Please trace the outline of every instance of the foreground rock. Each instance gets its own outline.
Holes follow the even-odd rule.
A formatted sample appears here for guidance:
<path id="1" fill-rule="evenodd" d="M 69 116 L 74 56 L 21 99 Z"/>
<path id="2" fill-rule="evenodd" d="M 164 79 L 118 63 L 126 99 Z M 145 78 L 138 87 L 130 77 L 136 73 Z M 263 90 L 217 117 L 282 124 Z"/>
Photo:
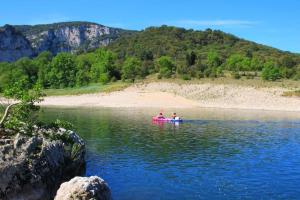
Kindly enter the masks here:
<path id="1" fill-rule="evenodd" d="M 50 129 L 34 128 L 33 132 L 23 131 L 25 132 L 20 131 L 17 133 L 7 130 L 0 130 L 0 199 L 21 200 L 42 200 L 53 199 L 54 196 L 61 183 L 77 175 L 81 175 L 84 169 L 85 161 L 84 162 L 85 146 L 83 140 L 77 135 L 74 132 L 63 129 Z"/>
<path id="2" fill-rule="evenodd" d="M 96 176 L 93 176 L 89 177 L 76 177 L 69 181 L 62 184 L 57 192 L 57 196 L 56 194 L 55 200 L 75 200 L 73 199 L 88 200 L 92 199 L 95 200 L 109 200 L 111 199 L 111 195 L 110 190 L 107 184 L 100 178 Z"/>

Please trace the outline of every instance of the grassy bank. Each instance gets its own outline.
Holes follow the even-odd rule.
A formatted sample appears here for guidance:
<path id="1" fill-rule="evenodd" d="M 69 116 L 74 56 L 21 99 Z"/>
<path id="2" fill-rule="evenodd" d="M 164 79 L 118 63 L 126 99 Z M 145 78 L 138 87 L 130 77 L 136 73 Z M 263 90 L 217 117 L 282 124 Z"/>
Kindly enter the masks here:
<path id="1" fill-rule="evenodd" d="M 156 75 L 151 75 L 144 79 L 140 80 L 136 80 L 135 84 L 145 84 L 153 82 L 162 82 L 175 83 L 180 85 L 183 84 L 208 84 L 206 83 L 215 84 L 221 84 L 241 86 L 249 86 L 257 88 L 268 88 L 277 87 L 286 88 L 292 91 L 284 93 L 285 96 L 300 96 L 300 81 L 297 81 L 284 79 L 276 81 L 266 81 L 259 79 L 261 78 L 248 79 L 244 77 L 240 79 L 235 79 L 228 77 L 222 77 L 213 79 L 211 78 L 193 79 L 189 80 L 185 80 L 178 78 L 162 79 L 158 79 Z M 120 81 L 109 83 L 108 84 L 94 83 L 87 86 L 71 88 L 55 89 L 48 89 L 44 90 L 45 94 L 48 96 L 79 95 L 84 94 L 89 94 L 102 92 L 107 93 L 122 90 L 133 84 L 125 82 Z"/>
<path id="2" fill-rule="evenodd" d="M 300 90 L 300 81 L 298 81 L 287 79 L 283 79 L 275 81 L 265 81 L 258 77 L 251 79 L 245 78 L 247 77 L 242 77 L 239 79 L 235 79 L 231 77 L 208 78 L 194 79 L 188 80 L 184 80 L 180 78 L 161 79 L 157 79 L 157 75 L 151 75 L 146 78 L 146 79 L 140 81 L 138 81 L 143 83 L 160 82 L 166 82 L 180 84 L 204 84 L 208 83 L 215 84 L 224 84 L 228 85 L 247 86 L 251 86 L 257 88 L 263 88 L 280 87 L 290 89 Z"/>
<path id="3" fill-rule="evenodd" d="M 284 92 L 282 96 L 289 97 L 300 97 L 300 90 L 296 90 L 294 91 L 290 91 Z"/>
<path id="4" fill-rule="evenodd" d="M 115 82 L 107 84 L 104 85 L 104 84 L 97 83 L 91 84 L 87 86 L 71 88 L 55 89 L 45 89 L 44 92 L 46 95 L 47 96 L 54 96 L 73 95 L 77 95 L 86 94 L 97 93 L 102 92 L 107 93 L 124 89 L 130 85 L 131 84 L 119 81 L 117 82 Z"/>

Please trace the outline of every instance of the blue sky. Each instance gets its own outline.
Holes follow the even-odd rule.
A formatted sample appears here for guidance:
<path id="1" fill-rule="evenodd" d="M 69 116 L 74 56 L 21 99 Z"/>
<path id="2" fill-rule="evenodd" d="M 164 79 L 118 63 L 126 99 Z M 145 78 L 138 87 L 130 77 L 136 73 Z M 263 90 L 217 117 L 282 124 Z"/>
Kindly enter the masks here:
<path id="1" fill-rule="evenodd" d="M 10 0 L 1 0 L 0 25 L 9 24 L 36 24 L 57 22 L 64 21 L 89 21 L 111 26 L 139 30 L 149 26 L 158 26 L 163 24 L 172 25 L 200 30 L 208 28 L 217 29 L 234 34 L 240 37 L 285 50 L 300 53 L 300 0 L 205 0 L 115 0 Z"/>

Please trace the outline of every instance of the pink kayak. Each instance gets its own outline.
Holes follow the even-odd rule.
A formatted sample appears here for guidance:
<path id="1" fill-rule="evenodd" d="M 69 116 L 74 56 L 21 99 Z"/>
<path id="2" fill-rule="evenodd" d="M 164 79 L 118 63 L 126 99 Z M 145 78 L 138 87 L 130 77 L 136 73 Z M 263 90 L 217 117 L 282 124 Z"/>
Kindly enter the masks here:
<path id="1" fill-rule="evenodd" d="M 164 118 L 152 117 L 152 121 L 165 122 L 182 122 L 183 120 L 179 118 L 178 119 L 168 118 Z"/>

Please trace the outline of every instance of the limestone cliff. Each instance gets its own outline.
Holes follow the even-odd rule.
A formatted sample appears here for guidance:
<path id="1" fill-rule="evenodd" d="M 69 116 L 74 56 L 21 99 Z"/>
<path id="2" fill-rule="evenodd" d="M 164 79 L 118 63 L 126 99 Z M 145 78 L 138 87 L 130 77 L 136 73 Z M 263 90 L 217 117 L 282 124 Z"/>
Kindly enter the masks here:
<path id="1" fill-rule="evenodd" d="M 29 57 L 33 56 L 34 52 L 32 48 L 30 43 L 22 33 L 18 31 L 16 31 L 14 27 L 9 25 L 5 25 L 4 27 L 0 28 L 0 61 L 14 61 L 22 57 Z"/>
<path id="2" fill-rule="evenodd" d="M 55 54 L 62 52 L 74 52 L 72 53 L 91 50 L 99 47 L 108 45 L 112 41 L 125 34 L 128 34 L 132 31 L 127 31 L 122 29 L 112 28 L 95 23 L 83 22 L 67 22 L 65 23 L 60 23 L 40 25 L 31 26 L 27 25 L 15 26 L 6 25 L 0 29 L 0 61 L 14 61 L 24 56 L 29 57 L 35 56 L 43 51 L 49 51 Z"/>

